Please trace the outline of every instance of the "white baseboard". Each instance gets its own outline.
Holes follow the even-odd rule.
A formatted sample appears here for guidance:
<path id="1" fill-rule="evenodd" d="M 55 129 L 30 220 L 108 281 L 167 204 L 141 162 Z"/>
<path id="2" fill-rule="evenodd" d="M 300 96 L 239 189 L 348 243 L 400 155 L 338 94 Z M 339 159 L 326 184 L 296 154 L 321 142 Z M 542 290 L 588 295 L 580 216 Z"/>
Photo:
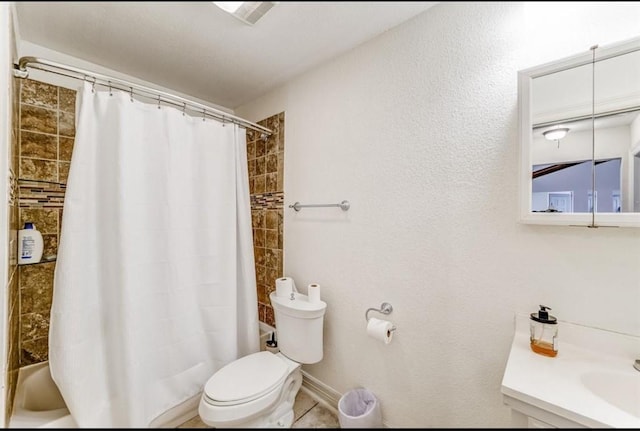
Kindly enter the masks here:
<path id="1" fill-rule="evenodd" d="M 335 390 L 309 374 L 303 370 L 302 373 L 303 377 L 302 388 L 307 390 L 307 393 L 315 399 L 327 406 L 337 414 L 338 410 L 338 403 L 342 395 Z"/>

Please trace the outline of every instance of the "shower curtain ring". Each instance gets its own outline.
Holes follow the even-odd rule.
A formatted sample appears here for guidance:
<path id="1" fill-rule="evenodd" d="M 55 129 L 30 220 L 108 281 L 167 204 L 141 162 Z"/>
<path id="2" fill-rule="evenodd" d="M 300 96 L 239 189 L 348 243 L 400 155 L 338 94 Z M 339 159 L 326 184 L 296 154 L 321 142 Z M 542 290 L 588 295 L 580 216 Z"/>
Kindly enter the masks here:
<path id="1" fill-rule="evenodd" d="M 108 81 L 109 95 L 112 96 L 113 96 L 112 89 L 111 81 Z"/>
<path id="2" fill-rule="evenodd" d="M 182 115 L 185 116 L 186 104 L 186 102 L 183 102 L 183 106 Z"/>
<path id="3" fill-rule="evenodd" d="M 226 116 L 222 115 L 222 126 L 225 127 L 226 125 L 225 117 Z"/>
<path id="4" fill-rule="evenodd" d="M 203 114 L 202 120 L 204 123 L 206 115 L 206 111 L 204 108 L 202 112 Z"/>
<path id="5" fill-rule="evenodd" d="M 91 92 L 92 90 L 92 93 L 95 93 L 96 78 L 94 76 L 92 86 Z"/>
<path id="6" fill-rule="evenodd" d="M 160 109 L 161 109 L 161 99 L 159 95 L 158 98 L 158 104 L 157 108 Z"/>
<path id="7" fill-rule="evenodd" d="M 134 88 L 130 87 L 130 100 L 131 102 L 135 101 L 133 99 L 133 89 Z"/>

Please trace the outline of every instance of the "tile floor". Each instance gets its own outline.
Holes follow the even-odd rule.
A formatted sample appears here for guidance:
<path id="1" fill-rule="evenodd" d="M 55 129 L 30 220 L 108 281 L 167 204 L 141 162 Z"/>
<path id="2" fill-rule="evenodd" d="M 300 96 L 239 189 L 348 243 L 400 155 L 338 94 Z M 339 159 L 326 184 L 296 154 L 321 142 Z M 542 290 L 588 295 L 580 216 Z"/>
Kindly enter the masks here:
<path id="1" fill-rule="evenodd" d="M 339 428 L 339 424 L 337 415 L 335 411 L 312 397 L 305 388 L 301 388 L 298 393 L 294 405 L 294 423 L 292 428 Z M 203 423 L 197 415 L 177 428 L 212 428 Z"/>

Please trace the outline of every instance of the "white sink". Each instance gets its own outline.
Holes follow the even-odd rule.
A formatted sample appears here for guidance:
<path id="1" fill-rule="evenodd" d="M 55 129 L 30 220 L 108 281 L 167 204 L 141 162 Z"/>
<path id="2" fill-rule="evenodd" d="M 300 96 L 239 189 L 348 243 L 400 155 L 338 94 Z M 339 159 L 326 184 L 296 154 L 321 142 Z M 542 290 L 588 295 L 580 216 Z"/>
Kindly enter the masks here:
<path id="1" fill-rule="evenodd" d="M 640 419 L 640 371 L 636 377 L 621 373 L 593 371 L 585 373 L 581 376 L 581 382 L 587 389 L 607 403 Z"/>
<path id="2" fill-rule="evenodd" d="M 603 427 L 640 429 L 640 373 L 633 366 L 635 359 L 640 358 L 640 337 L 601 330 L 559 321 L 559 347 L 557 356 L 552 358 L 537 354 L 529 348 L 529 315 L 517 314 L 514 336 L 503 378 L 501 390 L 505 404 L 511 407 L 516 427 L 539 426 L 604 428 Z"/>

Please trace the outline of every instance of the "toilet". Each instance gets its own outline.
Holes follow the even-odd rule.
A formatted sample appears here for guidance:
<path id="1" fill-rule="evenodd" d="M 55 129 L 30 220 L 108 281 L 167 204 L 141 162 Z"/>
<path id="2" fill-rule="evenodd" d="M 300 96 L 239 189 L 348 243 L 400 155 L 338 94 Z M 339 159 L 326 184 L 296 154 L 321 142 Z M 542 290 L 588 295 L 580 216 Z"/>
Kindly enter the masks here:
<path id="1" fill-rule="evenodd" d="M 294 420 L 293 406 L 302 382 L 301 365 L 318 363 L 323 357 L 323 322 L 326 306 L 324 301 L 310 302 L 307 295 L 295 292 L 288 296 L 278 296 L 274 292 L 269 295 L 274 311 L 279 352 L 274 354 L 268 351 L 262 351 L 242 357 L 226 365 L 219 370 L 207 381 L 199 404 L 198 413 L 205 424 L 217 428 L 290 428 Z"/>

